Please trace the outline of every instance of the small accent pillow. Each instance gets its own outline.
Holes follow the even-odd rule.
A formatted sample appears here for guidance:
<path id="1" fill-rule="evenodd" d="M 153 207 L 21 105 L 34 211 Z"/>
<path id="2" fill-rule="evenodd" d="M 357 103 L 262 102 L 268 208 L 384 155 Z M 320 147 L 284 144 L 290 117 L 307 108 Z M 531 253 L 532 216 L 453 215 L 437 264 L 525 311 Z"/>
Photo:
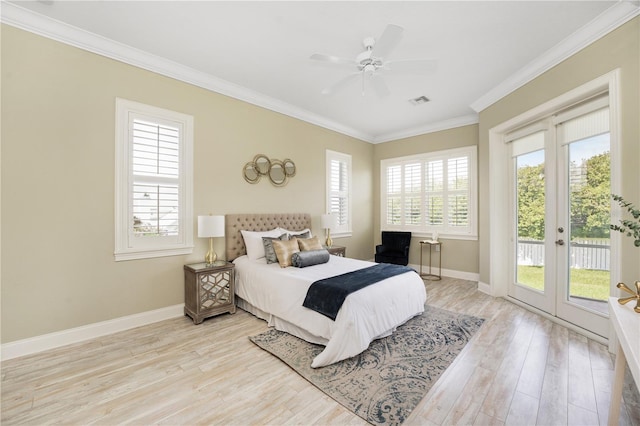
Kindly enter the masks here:
<path id="1" fill-rule="evenodd" d="M 282 228 L 279 228 L 280 231 L 284 233 L 288 233 L 290 237 L 294 236 L 297 238 L 310 238 L 311 236 L 311 230 L 307 228 L 303 230 L 299 231 L 290 231 L 286 229 Z"/>
<path id="2" fill-rule="evenodd" d="M 276 263 L 278 262 L 277 256 L 275 251 L 273 247 L 273 241 L 278 240 L 285 241 L 289 239 L 288 234 L 284 233 L 278 237 L 262 237 L 263 247 L 264 245 L 265 256 L 267 264 Z"/>
<path id="3" fill-rule="evenodd" d="M 301 251 L 320 250 L 324 249 L 318 240 L 317 236 L 314 237 L 303 239 L 298 239 L 298 243 L 300 250 Z"/>
<path id="4" fill-rule="evenodd" d="M 276 240 L 272 240 L 273 247 L 277 256 L 278 262 L 281 268 L 284 268 L 292 265 L 291 260 L 293 254 L 299 252 L 297 238 L 293 237 L 289 240 L 284 241 Z"/>
<path id="5" fill-rule="evenodd" d="M 292 255 L 292 265 L 299 268 L 326 263 L 330 260 L 330 256 L 329 252 L 325 249 L 319 249 L 321 250 L 316 250 L 297 252 Z"/>
<path id="6" fill-rule="evenodd" d="M 261 258 L 265 257 L 265 253 L 264 246 L 262 242 L 262 237 L 278 237 L 282 234 L 277 227 L 272 230 L 261 232 L 240 230 L 245 244 L 247 255 L 251 260 L 257 260 Z"/>

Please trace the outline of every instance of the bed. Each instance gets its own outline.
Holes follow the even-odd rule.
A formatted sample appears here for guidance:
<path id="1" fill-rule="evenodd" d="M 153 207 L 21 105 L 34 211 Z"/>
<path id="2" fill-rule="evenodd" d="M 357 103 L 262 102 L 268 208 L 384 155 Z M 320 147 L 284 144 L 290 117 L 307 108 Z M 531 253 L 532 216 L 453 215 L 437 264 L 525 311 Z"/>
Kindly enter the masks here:
<path id="1" fill-rule="evenodd" d="M 266 321 L 271 326 L 312 343 L 324 345 L 325 349 L 312 361 L 311 366 L 315 368 L 331 364 L 356 355 L 365 350 L 373 340 L 390 335 L 398 326 L 424 311 L 426 292 L 424 284 L 418 274 L 412 271 L 386 279 L 355 292 L 347 296 L 334 321 L 319 313 L 302 306 L 308 288 L 313 281 L 372 266 L 376 263 L 336 256 L 331 256 L 327 263 L 301 268 L 291 267 L 281 268 L 278 263 L 267 264 L 265 258 L 257 259 L 249 258 L 241 231 L 265 232 L 279 227 L 291 231 L 300 231 L 311 228 L 310 214 L 300 213 L 286 214 L 226 214 L 225 227 L 226 257 L 236 265 L 236 299 L 238 307 Z"/>

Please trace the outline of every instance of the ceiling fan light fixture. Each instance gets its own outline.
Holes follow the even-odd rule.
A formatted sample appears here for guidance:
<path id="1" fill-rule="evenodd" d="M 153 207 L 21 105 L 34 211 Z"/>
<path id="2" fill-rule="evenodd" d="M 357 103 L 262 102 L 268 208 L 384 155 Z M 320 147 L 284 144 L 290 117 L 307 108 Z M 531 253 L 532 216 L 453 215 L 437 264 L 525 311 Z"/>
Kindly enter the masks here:
<path id="1" fill-rule="evenodd" d="M 430 102 L 430 99 L 423 95 L 422 96 L 412 99 L 408 102 L 410 102 L 415 106 L 421 105 L 426 103 Z"/>
<path id="2" fill-rule="evenodd" d="M 389 96 L 390 90 L 384 81 L 383 74 L 395 71 L 414 73 L 424 71 L 425 61 L 431 71 L 435 66 L 433 60 L 411 59 L 396 61 L 388 61 L 387 59 L 402 39 L 403 29 L 397 25 L 389 24 L 378 39 L 371 37 L 364 38 L 362 42 L 364 50 L 353 59 L 344 58 L 318 53 L 311 55 L 310 59 L 316 61 L 338 65 L 346 65 L 352 68 L 353 72 L 347 75 L 332 85 L 322 90 L 323 95 L 333 93 L 347 84 L 359 78 L 361 82 L 363 95 L 365 91 L 365 80 L 371 85 L 377 95 L 381 98 Z M 425 96 L 423 100 L 418 99 L 413 102 L 417 105 L 430 101 Z"/>

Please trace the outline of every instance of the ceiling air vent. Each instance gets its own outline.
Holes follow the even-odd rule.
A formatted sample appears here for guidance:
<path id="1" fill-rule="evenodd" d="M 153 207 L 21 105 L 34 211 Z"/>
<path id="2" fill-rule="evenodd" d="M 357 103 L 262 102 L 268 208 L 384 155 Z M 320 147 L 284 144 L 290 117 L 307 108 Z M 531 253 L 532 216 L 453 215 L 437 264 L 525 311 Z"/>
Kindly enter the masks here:
<path id="1" fill-rule="evenodd" d="M 430 101 L 425 95 L 409 100 L 415 106 L 424 104 Z"/>

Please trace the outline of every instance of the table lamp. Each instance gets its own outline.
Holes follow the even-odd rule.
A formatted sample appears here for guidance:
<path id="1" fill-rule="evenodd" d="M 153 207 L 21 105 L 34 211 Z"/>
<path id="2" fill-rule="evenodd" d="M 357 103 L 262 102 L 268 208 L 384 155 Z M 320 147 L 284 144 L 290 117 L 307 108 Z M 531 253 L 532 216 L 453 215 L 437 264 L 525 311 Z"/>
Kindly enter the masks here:
<path id="1" fill-rule="evenodd" d="M 211 215 L 206 216 L 198 216 L 198 237 L 203 238 L 209 238 L 209 249 L 205 256 L 205 261 L 207 265 L 211 265 L 217 260 L 217 255 L 213 249 L 213 237 L 220 237 L 224 236 L 225 219 L 224 216 L 218 215 L 217 216 Z"/>
<path id="2" fill-rule="evenodd" d="M 321 217 L 321 227 L 326 230 L 326 246 L 330 248 L 332 247 L 331 230 L 335 228 L 337 224 L 337 218 L 334 214 L 330 213 L 328 214 L 323 214 Z"/>

